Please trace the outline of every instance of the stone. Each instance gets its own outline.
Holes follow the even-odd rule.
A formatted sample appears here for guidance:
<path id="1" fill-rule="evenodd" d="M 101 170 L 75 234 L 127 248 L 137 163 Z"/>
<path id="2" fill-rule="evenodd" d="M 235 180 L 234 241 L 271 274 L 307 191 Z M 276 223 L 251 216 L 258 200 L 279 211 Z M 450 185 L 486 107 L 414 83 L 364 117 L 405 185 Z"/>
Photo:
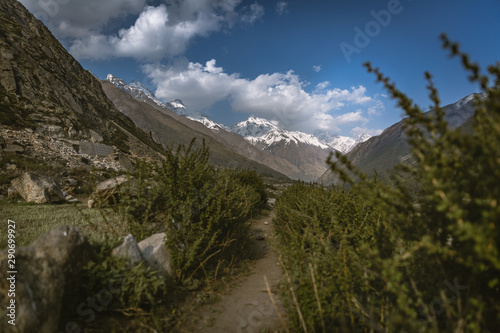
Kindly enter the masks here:
<path id="1" fill-rule="evenodd" d="M 166 239 L 166 233 L 157 233 L 145 239 L 138 243 L 139 248 L 140 248 L 142 255 L 149 266 L 153 269 L 157 271 L 164 276 L 171 276 L 173 272 L 171 261 L 170 253 L 165 243 Z"/>
<path id="2" fill-rule="evenodd" d="M 134 170 L 134 167 L 129 157 L 123 154 L 119 154 L 118 159 L 118 160 L 123 167 L 127 170 L 132 171 Z"/>
<path id="3" fill-rule="evenodd" d="M 13 186 L 10 186 L 7 191 L 8 195 L 8 198 L 14 198 L 19 196 L 19 194 Z"/>
<path id="4" fill-rule="evenodd" d="M 0 321 L 0 332 L 32 332 L 51 333 L 56 332 L 58 325 L 61 309 L 65 280 L 62 269 L 52 258 L 47 256 L 43 251 L 29 247 L 25 248 L 20 248 L 16 250 L 16 264 L 18 268 L 18 272 L 15 276 L 15 294 L 16 316 L 15 326 L 8 324 L 6 315 Z M 13 277 L 4 269 L 0 271 L 0 305 L 3 313 L 12 298 L 8 298 L 9 282 L 7 278 Z M 6 249 L 0 253 L 0 265 L 7 268 L 8 260 L 8 254 Z"/>
<path id="5" fill-rule="evenodd" d="M 5 148 L 3 150 L 4 153 L 16 153 L 20 154 L 24 153 L 24 147 L 18 144 L 6 144 Z"/>
<path id="6" fill-rule="evenodd" d="M 30 246 L 42 250 L 54 259 L 59 266 L 61 266 L 66 275 L 74 275 L 75 273 L 80 271 L 81 264 L 87 260 L 90 253 L 90 246 L 86 238 L 78 228 L 73 226 L 61 226 L 51 230 L 39 237 L 34 243 Z"/>
<path id="7" fill-rule="evenodd" d="M 144 260 L 140 249 L 133 235 L 129 233 L 124 239 L 123 243 L 119 246 L 112 250 L 112 255 L 115 256 L 124 258 L 128 260 L 131 264 L 135 264 Z"/>
<path id="8" fill-rule="evenodd" d="M 61 312 L 66 304 L 74 297 L 73 292 L 77 287 L 75 278 L 80 274 L 80 270 L 86 263 L 90 254 L 90 245 L 85 237 L 78 228 L 70 226 L 62 226 L 48 232 L 40 237 L 29 246 L 16 249 L 15 299 L 16 303 L 16 326 L 9 325 L 6 320 L 0 320 L 0 332 L 29 332 L 52 333 L 57 331 Z M 9 279 L 14 275 L 6 270 L 0 270 L 0 309 L 6 309 L 12 298 L 8 297 L 8 291 L 10 287 Z M 0 251 L 0 267 L 8 267 L 8 250 Z"/>
<path id="9" fill-rule="evenodd" d="M 91 205 L 88 202 L 88 207 L 91 208 L 105 204 L 113 199 L 119 192 L 120 186 L 127 182 L 127 176 L 123 175 L 115 178 L 109 179 L 102 182 L 97 185 L 89 201 L 92 200 Z"/>
<path id="10" fill-rule="evenodd" d="M 56 182 L 50 178 L 30 173 L 24 173 L 21 177 L 14 179 L 11 183 L 14 188 L 23 198 L 27 202 L 39 203 L 58 202 L 64 201 L 64 195 Z"/>
<path id="11" fill-rule="evenodd" d="M 90 130 L 91 142 L 96 143 L 96 142 L 98 143 L 103 141 L 103 139 L 102 135 L 101 135 L 95 131 L 94 130 Z"/>

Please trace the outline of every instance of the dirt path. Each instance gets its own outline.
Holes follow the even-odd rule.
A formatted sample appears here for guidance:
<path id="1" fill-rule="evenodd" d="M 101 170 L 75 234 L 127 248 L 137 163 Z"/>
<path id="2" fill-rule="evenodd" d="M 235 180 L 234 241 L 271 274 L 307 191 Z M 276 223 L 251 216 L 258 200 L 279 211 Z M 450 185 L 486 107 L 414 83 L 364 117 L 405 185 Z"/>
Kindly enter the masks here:
<path id="1" fill-rule="evenodd" d="M 266 277 L 273 297 L 278 307 L 279 312 L 284 320 L 287 321 L 285 310 L 280 300 L 277 285 L 282 278 L 281 268 L 278 264 L 278 258 L 266 238 L 272 233 L 272 225 L 271 221 L 274 216 L 274 213 L 257 221 L 253 228 L 256 238 L 253 243 L 257 257 L 249 275 L 242 278 L 236 286 L 216 303 L 202 307 L 199 313 L 201 319 L 186 331 L 191 332 L 217 333 L 221 332 L 254 333 L 263 331 L 268 332 L 285 332 L 283 325 L 269 297 L 264 278 Z"/>

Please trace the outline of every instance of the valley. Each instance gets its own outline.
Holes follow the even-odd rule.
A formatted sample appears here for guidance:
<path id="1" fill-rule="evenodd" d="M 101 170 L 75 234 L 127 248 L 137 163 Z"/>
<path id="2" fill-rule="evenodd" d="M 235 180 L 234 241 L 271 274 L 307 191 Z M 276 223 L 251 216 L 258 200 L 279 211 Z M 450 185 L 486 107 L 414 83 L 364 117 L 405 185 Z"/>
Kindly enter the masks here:
<path id="1" fill-rule="evenodd" d="M 495 332 L 500 322 L 500 227 L 500 68 L 497 45 L 491 42 L 497 23 L 488 17 L 500 8 L 490 0 L 480 4 L 441 2 L 432 5 L 408 2 L 396 17 L 392 1 L 376 12 L 371 1 L 313 4 L 293 0 L 276 2 L 208 0 L 199 1 L 139 0 L 121 2 L 0 0 L 0 283 L 0 333 L 104 332 L 427 332 L 436 333 Z M 440 28 L 464 38 L 464 46 L 440 34 L 441 49 L 426 40 Z M 453 14 L 471 17 L 472 24 L 458 28 Z M 358 45 L 346 63 L 344 45 Z M 436 75 L 424 71 L 423 82 L 420 65 L 432 68 Z M 461 64 L 440 60 L 444 53 Z"/>

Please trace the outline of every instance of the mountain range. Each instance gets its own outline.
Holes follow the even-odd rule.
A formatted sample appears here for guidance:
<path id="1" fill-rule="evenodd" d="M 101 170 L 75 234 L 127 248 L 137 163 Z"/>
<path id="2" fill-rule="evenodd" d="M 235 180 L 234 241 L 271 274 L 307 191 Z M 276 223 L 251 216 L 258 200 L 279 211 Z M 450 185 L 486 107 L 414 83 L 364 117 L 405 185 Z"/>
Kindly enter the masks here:
<path id="1" fill-rule="evenodd" d="M 314 181 L 326 171 L 327 167 L 325 162 L 329 154 L 337 150 L 345 153 L 352 149 L 355 145 L 368 139 L 370 135 L 362 135 L 356 139 L 331 135 L 325 132 L 319 132 L 321 137 L 297 131 L 288 131 L 279 127 L 271 121 L 262 118 L 252 117 L 228 128 L 224 125 L 216 122 L 201 114 L 190 112 L 180 99 L 165 103 L 161 101 L 148 89 L 142 83 L 133 81 L 129 84 L 109 73 L 106 80 L 135 98 L 159 109 L 166 114 L 176 113 L 176 114 L 201 123 L 209 129 L 220 136 L 231 136 L 232 141 L 235 138 L 228 133 L 236 133 L 257 148 L 279 159 L 289 162 L 296 170 L 291 171 L 280 169 L 280 171 L 292 178 L 310 181 Z M 241 150 L 239 142 L 234 148 Z"/>

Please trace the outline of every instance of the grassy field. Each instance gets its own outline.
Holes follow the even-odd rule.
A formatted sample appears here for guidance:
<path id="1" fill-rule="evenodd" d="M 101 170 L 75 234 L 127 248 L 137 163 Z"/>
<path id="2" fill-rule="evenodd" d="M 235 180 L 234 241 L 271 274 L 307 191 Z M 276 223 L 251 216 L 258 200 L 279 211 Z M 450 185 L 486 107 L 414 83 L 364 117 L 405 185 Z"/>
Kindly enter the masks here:
<path id="1" fill-rule="evenodd" d="M 7 242 L 7 223 L 9 219 L 16 222 L 16 240 L 17 246 L 23 246 L 28 245 L 44 233 L 56 227 L 63 225 L 69 225 L 79 227 L 91 241 L 99 242 L 106 238 L 117 239 L 121 236 L 127 234 L 126 224 L 119 218 L 117 214 L 110 209 L 88 209 L 84 204 L 51 204 L 41 205 L 21 203 L 0 203 L 0 249 L 6 248 Z"/>

